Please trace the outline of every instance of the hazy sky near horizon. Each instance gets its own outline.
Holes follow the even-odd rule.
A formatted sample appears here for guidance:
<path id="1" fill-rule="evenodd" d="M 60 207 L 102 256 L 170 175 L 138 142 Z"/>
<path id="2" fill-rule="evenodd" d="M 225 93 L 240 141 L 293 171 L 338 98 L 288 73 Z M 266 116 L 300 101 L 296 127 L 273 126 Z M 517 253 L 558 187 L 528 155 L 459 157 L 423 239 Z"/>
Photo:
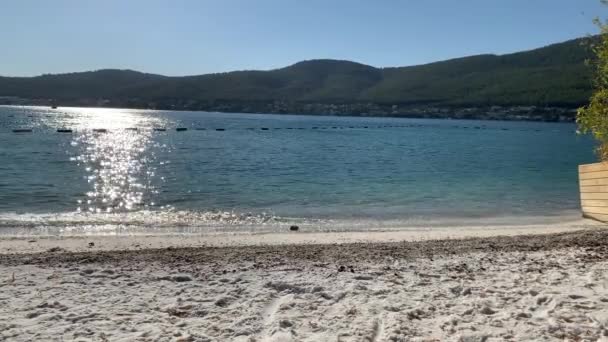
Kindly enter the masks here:
<path id="1" fill-rule="evenodd" d="M 598 32 L 591 21 L 595 17 L 607 17 L 608 9 L 597 0 L 308 0 L 97 0 L 3 0 L 0 4 L 0 76 L 21 76 L 112 68 L 129 69 L 168 75 L 188 75 L 248 69 L 271 69 L 286 66 L 301 60 L 321 58 L 347 59 L 379 67 L 414 65 L 452 58 L 484 53 L 501 54 L 534 48 Z"/>

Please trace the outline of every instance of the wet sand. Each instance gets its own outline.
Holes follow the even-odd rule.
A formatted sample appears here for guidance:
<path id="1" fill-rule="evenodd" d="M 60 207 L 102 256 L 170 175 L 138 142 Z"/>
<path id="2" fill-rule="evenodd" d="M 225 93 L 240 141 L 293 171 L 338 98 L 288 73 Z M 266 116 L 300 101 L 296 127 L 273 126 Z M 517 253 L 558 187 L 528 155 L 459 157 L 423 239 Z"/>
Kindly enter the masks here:
<path id="1" fill-rule="evenodd" d="M 292 233 L 287 226 L 284 233 L 233 233 L 229 232 L 197 234 L 180 233 L 176 234 L 162 234 L 68 235 L 37 236 L 32 235 L 10 236 L 0 236 L 0 254 L 42 252 L 52 248 L 59 248 L 69 251 L 80 252 L 87 251 L 132 250 L 174 247 L 226 247 L 268 245 L 291 245 L 367 243 L 380 243 L 410 241 L 419 241 L 527 235 L 534 234 L 553 234 L 602 227 L 603 225 L 595 221 L 580 219 L 553 224 L 486 225 L 463 227 L 412 227 L 389 230 L 377 230 L 334 232 L 320 232 L 303 229 Z"/>

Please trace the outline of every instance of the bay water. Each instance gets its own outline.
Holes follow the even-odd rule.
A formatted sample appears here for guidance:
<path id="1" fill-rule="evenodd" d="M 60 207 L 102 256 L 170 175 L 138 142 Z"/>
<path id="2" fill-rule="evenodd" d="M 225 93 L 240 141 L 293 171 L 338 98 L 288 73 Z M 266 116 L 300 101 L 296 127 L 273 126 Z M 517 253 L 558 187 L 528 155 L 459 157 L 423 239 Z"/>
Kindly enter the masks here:
<path id="1" fill-rule="evenodd" d="M 355 230 L 475 224 L 549 223 L 580 217 L 577 175 L 577 165 L 594 161 L 593 142 L 588 136 L 577 135 L 575 124 L 553 123 L 249 114 L 84 108 L 12 107 L 0 107 L 0 234 L 131 233 L 238 231 L 281 231 L 294 224 L 306 230 Z M 31 132 L 13 132 L 30 128 Z"/>

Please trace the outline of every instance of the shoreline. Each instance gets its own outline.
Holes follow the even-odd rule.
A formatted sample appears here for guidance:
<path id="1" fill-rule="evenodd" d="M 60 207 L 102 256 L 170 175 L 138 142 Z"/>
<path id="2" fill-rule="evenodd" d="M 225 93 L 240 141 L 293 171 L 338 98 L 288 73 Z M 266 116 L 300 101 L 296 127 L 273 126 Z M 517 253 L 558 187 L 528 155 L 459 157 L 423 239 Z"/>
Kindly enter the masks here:
<path id="1" fill-rule="evenodd" d="M 268 240 L 262 241 L 248 240 L 228 241 L 224 243 L 212 243 L 200 240 L 192 241 L 192 236 L 133 236 L 89 237 L 85 236 L 52 238 L 37 240 L 17 238 L 0 239 L 3 247 L 10 243 L 26 243 L 35 245 L 40 241 L 48 241 L 50 249 L 37 248 L 6 250 L 0 250 L 0 264 L 15 264 L 44 263 L 54 260 L 112 263 L 130 263 L 137 260 L 148 262 L 167 261 L 174 262 L 173 257 L 183 255 L 180 261 L 213 262 L 213 258 L 199 260 L 200 256 L 221 258 L 230 255 L 235 258 L 245 257 L 249 254 L 266 254 L 281 255 L 290 260 L 322 261 L 328 256 L 340 260 L 364 253 L 366 261 L 403 258 L 412 259 L 475 253 L 488 248 L 490 253 L 515 252 L 548 251 L 569 248 L 598 248 L 606 251 L 608 259 L 608 230 L 604 224 L 580 229 L 568 229 L 533 231 L 511 231 L 511 234 L 494 234 L 487 232 L 483 235 L 474 235 L 462 234 L 458 236 L 442 237 L 437 235 L 423 236 L 416 235 L 415 239 L 385 238 L 395 232 L 387 232 L 379 237 L 372 234 L 366 239 L 354 239 L 332 240 L 327 238 L 327 233 L 313 234 L 323 239 L 297 240 L 289 239 L 300 234 L 271 234 L 286 237 L 282 240 Z M 114 243 L 104 246 L 88 245 L 103 240 Z M 226 239 L 225 234 L 217 234 L 217 239 Z M 126 256 L 131 256 L 136 259 L 122 259 Z M 163 245 L 161 241 L 168 238 L 168 242 Z M 323 251 L 322 255 L 315 252 Z M 103 256 L 100 260 L 96 256 Z M 168 255 L 169 259 L 163 259 Z"/>
<path id="2" fill-rule="evenodd" d="M 436 240 L 454 240 L 470 238 L 485 238 L 507 236 L 515 237 L 525 235 L 546 235 L 573 232 L 601 227 L 603 224 L 588 218 L 559 224 L 508 225 L 463 227 L 414 227 L 364 231 L 318 232 L 314 231 L 282 232 L 231 232 L 185 233 L 170 232 L 165 234 L 138 232 L 133 233 L 105 234 L 8 235 L 0 235 L 0 254 L 25 253 L 40 253 L 55 247 L 72 252 L 133 250 L 164 248 L 222 247 L 265 246 L 332 244 L 409 242 Z"/>

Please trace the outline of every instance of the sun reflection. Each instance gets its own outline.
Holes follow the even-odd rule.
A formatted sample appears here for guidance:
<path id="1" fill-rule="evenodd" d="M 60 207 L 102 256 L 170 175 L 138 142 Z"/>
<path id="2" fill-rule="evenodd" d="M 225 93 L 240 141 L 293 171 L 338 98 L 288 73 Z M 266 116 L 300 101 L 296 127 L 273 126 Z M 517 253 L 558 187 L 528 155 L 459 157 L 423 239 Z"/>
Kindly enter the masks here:
<path id="1" fill-rule="evenodd" d="M 150 129 L 136 130 L 130 130 L 125 128 L 155 125 L 154 119 L 138 114 L 126 113 L 122 110 L 95 109 L 83 115 L 82 111 L 78 112 L 79 123 L 71 122 L 79 128 L 70 143 L 76 152 L 76 156 L 71 159 L 79 164 L 84 170 L 90 189 L 83 198 L 78 201 L 78 211 L 101 213 L 124 212 L 144 209 L 154 206 L 153 197 L 156 193 L 154 182 L 156 175 L 157 160 L 155 150 L 160 147 L 152 138 L 153 133 Z M 104 128 L 108 131 L 96 131 L 91 128 Z"/>
<path id="2" fill-rule="evenodd" d="M 163 127 L 167 120 L 155 115 L 155 112 L 147 110 L 127 109 L 101 108 L 80 108 L 72 107 L 63 109 L 63 115 L 61 117 L 61 123 L 56 123 L 69 128 L 78 130 L 95 129 L 108 129 L 106 130 L 135 128 L 142 129 L 157 127 Z"/>

